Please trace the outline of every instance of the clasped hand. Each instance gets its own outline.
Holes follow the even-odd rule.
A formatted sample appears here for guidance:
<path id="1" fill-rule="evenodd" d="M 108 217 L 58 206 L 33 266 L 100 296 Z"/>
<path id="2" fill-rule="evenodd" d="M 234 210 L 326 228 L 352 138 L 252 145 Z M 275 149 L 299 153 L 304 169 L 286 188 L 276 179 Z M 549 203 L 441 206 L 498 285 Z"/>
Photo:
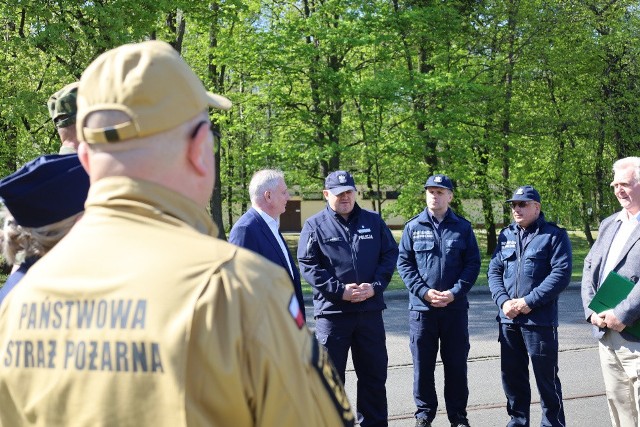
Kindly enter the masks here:
<path id="1" fill-rule="evenodd" d="M 429 289 L 424 295 L 424 299 L 429 302 L 431 306 L 436 307 L 445 307 L 454 300 L 454 296 L 449 290 L 445 291 L 440 291 L 433 289 Z"/>
<path id="2" fill-rule="evenodd" d="M 343 300 L 349 301 L 355 303 L 361 302 L 373 296 L 375 292 L 374 291 L 373 286 L 369 283 L 362 283 L 359 285 L 355 283 L 345 284 L 345 290 L 343 294 Z"/>
<path id="3" fill-rule="evenodd" d="M 519 298 L 515 299 L 507 300 L 502 306 L 502 311 L 509 319 L 513 319 L 520 314 L 527 314 L 531 312 L 531 308 L 525 302 L 524 298 Z"/>
<path id="4" fill-rule="evenodd" d="M 608 328 L 618 332 L 620 332 L 627 326 L 621 322 L 614 313 L 612 309 L 610 309 L 598 314 L 595 313 L 590 316 L 590 320 L 592 324 L 600 328 Z"/>

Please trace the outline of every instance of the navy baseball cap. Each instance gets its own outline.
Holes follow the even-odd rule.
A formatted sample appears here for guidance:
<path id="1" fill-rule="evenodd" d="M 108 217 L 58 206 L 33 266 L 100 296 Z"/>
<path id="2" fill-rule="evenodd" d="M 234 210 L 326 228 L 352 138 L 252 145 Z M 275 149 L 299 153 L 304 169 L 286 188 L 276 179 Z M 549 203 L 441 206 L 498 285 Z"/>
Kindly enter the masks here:
<path id="1" fill-rule="evenodd" d="M 525 185 L 527 186 L 522 186 L 517 188 L 514 192 L 511 199 L 507 200 L 507 202 L 518 201 L 535 201 L 540 203 L 540 196 L 537 190 L 533 187 L 529 185 Z"/>
<path id="2" fill-rule="evenodd" d="M 89 187 L 89 179 L 76 154 L 61 155 L 57 154 L 41 156 L 29 162 L 15 172 L 0 180 L 0 196 L 5 205 L 18 224 L 24 227 L 40 227 L 58 222 L 83 211 Z"/>
<path id="3" fill-rule="evenodd" d="M 429 177 L 424 186 L 425 190 L 429 187 L 439 187 L 448 189 L 453 192 L 453 186 L 452 181 L 445 175 L 441 174 L 437 174 Z"/>
<path id="4" fill-rule="evenodd" d="M 325 182 L 325 189 L 331 192 L 334 196 L 350 190 L 357 191 L 355 187 L 355 182 L 353 176 L 348 172 L 339 170 L 331 173 L 326 177 Z"/>

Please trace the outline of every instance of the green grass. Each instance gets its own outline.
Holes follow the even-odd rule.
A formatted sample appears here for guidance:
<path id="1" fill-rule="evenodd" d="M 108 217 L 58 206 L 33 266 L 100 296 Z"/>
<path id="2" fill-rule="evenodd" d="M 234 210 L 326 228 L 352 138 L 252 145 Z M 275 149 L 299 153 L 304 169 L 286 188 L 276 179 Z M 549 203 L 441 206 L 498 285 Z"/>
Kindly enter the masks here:
<path id="1" fill-rule="evenodd" d="M 573 266 L 571 281 L 580 281 L 585 257 L 588 253 L 589 247 L 587 240 L 582 232 L 569 231 L 573 252 Z M 486 274 L 490 259 L 490 255 L 485 254 L 487 242 L 486 233 L 484 230 L 475 230 L 476 235 L 480 249 L 482 258 L 481 270 L 475 286 L 488 286 Z M 297 251 L 299 236 L 297 233 L 288 233 L 284 236 L 294 258 Z M 406 288 L 396 270 L 393 275 L 387 290 L 399 290 Z M 306 295 L 311 293 L 311 287 L 303 278 L 302 283 L 303 291 Z M 402 232 L 401 230 L 392 230 L 395 240 L 399 242 Z"/>

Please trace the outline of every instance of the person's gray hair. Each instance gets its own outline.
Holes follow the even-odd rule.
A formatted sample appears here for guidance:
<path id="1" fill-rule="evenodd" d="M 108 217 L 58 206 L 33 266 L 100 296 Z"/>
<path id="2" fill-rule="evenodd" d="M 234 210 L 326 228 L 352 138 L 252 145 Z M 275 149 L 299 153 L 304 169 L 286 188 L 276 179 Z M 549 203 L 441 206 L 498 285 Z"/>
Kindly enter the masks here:
<path id="1" fill-rule="evenodd" d="M 252 204 L 256 204 L 259 200 L 262 200 L 265 191 L 271 191 L 275 189 L 281 180 L 284 181 L 284 174 L 281 170 L 273 169 L 265 169 L 255 172 L 251 179 L 249 186 L 249 195 Z"/>
<path id="2" fill-rule="evenodd" d="M 1 238 L 1 246 L 2 256 L 5 263 L 11 266 L 21 263 L 26 256 L 26 252 L 25 248 L 29 248 L 33 247 L 33 239 L 31 235 L 18 224 L 5 206 L 3 206 L 0 213 L 2 217 Z"/>
<path id="3" fill-rule="evenodd" d="M 3 206 L 1 215 L 2 217 L 2 235 L 1 242 L 2 256 L 7 264 L 13 265 L 22 262 L 26 259 L 32 257 L 41 257 L 54 247 L 68 232 L 83 212 L 79 213 L 55 223 L 39 227 L 32 228 L 19 226 L 7 209 Z"/>
<path id="4" fill-rule="evenodd" d="M 613 165 L 613 170 L 614 174 L 618 170 L 627 168 L 628 166 L 632 166 L 634 169 L 634 176 L 637 182 L 640 182 L 640 157 L 627 157 L 617 160 Z"/>

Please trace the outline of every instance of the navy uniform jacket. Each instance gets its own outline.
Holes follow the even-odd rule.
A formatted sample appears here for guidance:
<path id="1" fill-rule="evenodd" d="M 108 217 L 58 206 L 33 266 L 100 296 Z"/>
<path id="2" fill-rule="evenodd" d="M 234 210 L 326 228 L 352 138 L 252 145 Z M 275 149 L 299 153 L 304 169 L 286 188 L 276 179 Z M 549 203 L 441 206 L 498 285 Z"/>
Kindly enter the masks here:
<path id="1" fill-rule="evenodd" d="M 4 284 L 0 290 L 0 305 L 7 295 L 22 279 L 30 268 L 39 258 L 34 256 L 27 259 L 22 263 L 20 265 L 18 269 L 9 276 Z"/>
<path id="2" fill-rule="evenodd" d="M 251 250 L 261 255 L 274 263 L 283 267 L 287 272 L 292 281 L 296 296 L 303 315 L 305 315 L 305 309 L 303 295 L 301 285 L 300 274 L 290 253 L 287 246 L 287 253 L 293 272 L 292 277 L 288 265 L 280 246 L 268 225 L 256 210 L 252 207 L 244 214 L 240 218 L 231 229 L 228 241 L 234 244 Z"/>
<path id="3" fill-rule="evenodd" d="M 588 306 L 604 278 L 601 277 L 612 241 L 621 223 L 617 219 L 619 212 L 603 220 L 599 228 L 598 237 L 585 259 L 582 280 L 582 296 L 586 320 L 594 313 Z M 613 269 L 619 274 L 637 283 L 640 277 L 640 226 L 636 226 L 627 240 Z M 630 325 L 640 319 L 640 286 L 635 286 L 629 295 L 614 308 L 614 314 L 624 325 Z M 638 342 L 640 339 L 622 330 L 621 334 L 626 340 Z M 594 336 L 599 339 L 604 335 L 604 330 L 593 326 Z"/>
<path id="4" fill-rule="evenodd" d="M 480 269 L 481 262 L 479 248 L 470 223 L 466 219 L 457 216 L 450 208 L 437 231 L 430 219 L 427 208 L 423 212 L 409 220 L 406 224 L 399 247 L 398 271 L 410 293 L 409 302 L 409 310 L 426 311 L 435 309 L 421 297 L 430 289 L 441 291 L 450 290 L 455 300 L 448 305 L 446 309 L 467 309 L 469 304 L 466 295 L 477 279 Z"/>
<path id="5" fill-rule="evenodd" d="M 558 326 L 558 295 L 569 285 L 572 269 L 572 253 L 571 244 L 566 230 L 546 221 L 542 212 L 539 217 L 528 229 L 534 234 L 528 244 L 521 249 L 517 233 L 518 227 L 514 222 L 501 231 L 496 249 L 491 259 L 488 271 L 488 280 L 494 302 L 500 307 L 498 320 L 502 323 L 512 323 L 543 326 Z M 501 308 L 506 300 L 524 297 L 526 304 L 533 310 L 528 314 L 521 314 L 512 319 L 508 319 Z"/>
<path id="6" fill-rule="evenodd" d="M 383 294 L 391 279 L 398 255 L 397 245 L 388 227 L 378 213 L 362 209 L 356 204 L 347 222 L 328 206 L 323 210 L 306 220 L 301 232 L 298 250 L 298 258 L 302 276 L 310 283 L 313 289 L 314 315 L 362 311 L 372 311 L 386 309 Z M 342 299 L 345 287 L 348 283 L 371 283 L 374 290 L 374 296 L 359 303 L 353 303 Z"/>

